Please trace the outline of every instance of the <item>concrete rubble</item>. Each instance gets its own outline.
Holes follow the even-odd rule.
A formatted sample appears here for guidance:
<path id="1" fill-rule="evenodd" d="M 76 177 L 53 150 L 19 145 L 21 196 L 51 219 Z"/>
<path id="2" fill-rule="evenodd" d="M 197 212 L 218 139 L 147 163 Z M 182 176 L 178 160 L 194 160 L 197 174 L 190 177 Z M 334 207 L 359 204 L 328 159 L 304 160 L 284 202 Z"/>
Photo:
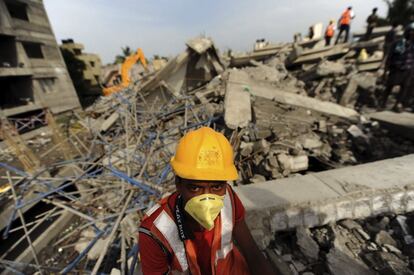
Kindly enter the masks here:
<path id="1" fill-rule="evenodd" d="M 360 220 L 345 219 L 335 223 L 331 223 L 325 226 L 306 229 L 298 227 L 295 232 L 278 232 L 273 243 L 265 251 L 272 254 L 271 261 L 277 266 L 286 266 L 285 271 L 280 274 L 394 274 L 414 274 L 414 242 L 411 236 L 413 229 L 414 216 L 412 212 L 404 215 L 389 214 Z"/>
<path id="2" fill-rule="evenodd" d="M 378 65 L 362 68 L 354 43 L 325 47 L 318 40 L 276 44 L 260 42 L 252 53 L 221 55 L 210 38 L 201 37 L 188 40 L 186 50 L 172 59 L 161 69 L 143 75 L 140 80 L 121 92 L 100 99 L 84 111 L 74 112 L 63 129 L 57 126 L 46 135 L 10 147 L 2 146 L 0 164 L 0 201 L 3 210 L 0 214 L 0 227 L 5 241 L 0 252 L 1 271 L 35 272 L 41 270 L 49 272 L 100 272 L 115 274 L 138 272 L 139 266 L 137 236 L 137 226 L 144 213 L 163 195 L 174 190 L 174 177 L 169 163 L 178 141 L 184 133 L 201 126 L 210 126 L 227 136 L 234 148 L 239 177 L 233 184 L 246 206 L 248 222 L 257 241 L 280 274 L 371 274 L 386 272 L 390 274 L 413 274 L 414 255 L 408 252 L 414 242 L 413 215 L 406 209 L 411 209 L 413 197 L 404 191 L 405 211 L 390 211 L 378 207 L 355 217 L 343 217 L 338 209 L 330 216 L 329 203 L 345 204 L 343 198 L 353 196 L 352 209 L 357 209 L 358 202 L 368 200 L 373 205 L 385 192 L 389 199 L 400 196 L 398 192 L 411 185 L 382 187 L 369 192 L 368 187 L 347 181 L 331 183 L 331 174 L 320 175 L 321 171 L 339 171 L 390 158 L 414 154 L 414 142 L 410 137 L 398 134 L 412 128 L 411 113 L 376 112 L 378 94 L 383 90 L 384 83 L 378 77 Z M 33 151 L 40 164 L 30 172 L 20 163 L 16 148 L 25 145 L 23 152 Z M 291 193 L 277 192 L 278 199 L 266 197 L 282 186 Z M 379 43 L 384 32 L 375 32 L 371 44 Z M 370 47 L 376 49 L 368 54 L 377 61 L 379 47 Z M 38 231 L 49 229 L 47 238 Z M 299 194 L 287 187 L 305 192 Z M 325 196 L 322 204 L 316 199 Z M 66 133 L 57 137 L 59 131 Z"/>

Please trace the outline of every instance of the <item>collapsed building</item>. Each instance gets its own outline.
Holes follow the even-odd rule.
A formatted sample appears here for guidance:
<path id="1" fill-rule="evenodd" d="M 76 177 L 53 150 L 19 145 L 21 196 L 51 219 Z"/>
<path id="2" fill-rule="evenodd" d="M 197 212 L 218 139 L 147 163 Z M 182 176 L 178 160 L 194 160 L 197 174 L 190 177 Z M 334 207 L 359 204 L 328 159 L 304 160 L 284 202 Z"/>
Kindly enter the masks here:
<path id="1" fill-rule="evenodd" d="M 414 177 L 412 166 L 414 162 L 413 113 L 376 112 L 376 99 L 384 85 L 377 76 L 384 29 L 376 29 L 371 41 L 324 47 L 317 38 L 300 42 L 262 45 L 252 52 L 225 56 L 220 55 L 211 39 L 202 37 L 188 40 L 186 51 L 171 59 L 163 68 L 146 74 L 125 90 L 100 99 L 83 112 L 75 112 L 62 128 L 51 114 L 47 117 L 51 134 L 25 141 L 6 120 L 2 120 L 2 135 L 9 147 L 2 151 L 1 162 L 0 227 L 3 238 L 0 254 L 0 264 L 3 272 L 38 272 L 129 274 L 139 273 L 137 231 L 139 222 L 145 212 L 163 195 L 174 190 L 174 177 L 169 162 L 180 137 L 189 130 L 202 126 L 210 126 L 226 135 L 233 146 L 239 179 L 232 184 L 245 205 L 248 224 L 256 241 L 280 274 L 372 274 L 386 272 L 390 274 L 413 274 L 413 246 Z M 358 59 L 361 43 L 369 44 L 368 59 Z"/>
<path id="2" fill-rule="evenodd" d="M 59 47 L 63 50 L 66 50 L 70 52 L 78 59 L 82 61 L 85 65 L 83 72 L 83 77 L 86 82 L 87 86 L 97 86 L 100 84 L 101 70 L 101 66 L 102 68 L 100 57 L 96 54 L 83 52 L 84 48 L 84 45 L 80 43 L 75 43 L 74 39 L 64 39 Z"/>
<path id="3" fill-rule="evenodd" d="M 0 107 L 3 114 L 19 124 L 19 120 L 27 124 L 27 118 L 36 117 L 40 121 L 44 119 L 43 109 L 48 108 L 55 114 L 81 108 L 79 101 L 62 57 L 42 2 L 37 0 L 27 1 L 17 1 L 1 0 L 0 5 L 0 85 L 2 89 L 2 95 L 0 101 Z"/>

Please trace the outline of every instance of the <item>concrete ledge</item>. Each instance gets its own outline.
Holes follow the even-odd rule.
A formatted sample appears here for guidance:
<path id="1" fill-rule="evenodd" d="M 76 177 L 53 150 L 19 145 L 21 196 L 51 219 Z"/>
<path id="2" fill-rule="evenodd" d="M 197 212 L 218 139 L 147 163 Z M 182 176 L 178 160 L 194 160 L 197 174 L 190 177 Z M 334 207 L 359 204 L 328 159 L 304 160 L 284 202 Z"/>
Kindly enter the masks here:
<path id="1" fill-rule="evenodd" d="M 290 178 L 237 187 L 235 189 L 246 209 L 246 220 L 257 242 L 262 245 L 266 245 L 269 239 L 276 231 L 292 229 L 298 226 L 312 227 L 347 218 L 355 219 L 378 215 L 390 211 L 398 213 L 414 211 L 414 154 L 406 156 L 355 166 Z"/>
<path id="2" fill-rule="evenodd" d="M 397 113 L 388 111 L 382 111 L 384 112 L 379 112 L 368 115 L 370 119 L 378 121 L 382 126 L 387 128 L 394 133 L 397 133 L 411 139 L 414 139 L 414 114 L 405 112 L 401 113 Z"/>

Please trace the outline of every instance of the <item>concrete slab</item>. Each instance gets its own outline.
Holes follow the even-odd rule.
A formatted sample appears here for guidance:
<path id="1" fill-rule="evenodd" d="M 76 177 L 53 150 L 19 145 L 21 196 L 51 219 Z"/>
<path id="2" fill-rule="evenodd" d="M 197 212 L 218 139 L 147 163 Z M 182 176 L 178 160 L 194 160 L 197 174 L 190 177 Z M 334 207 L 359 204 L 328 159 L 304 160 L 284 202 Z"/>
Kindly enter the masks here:
<path id="1" fill-rule="evenodd" d="M 252 119 L 251 103 L 250 98 L 249 88 L 241 85 L 234 85 L 233 82 L 234 81 L 230 76 L 226 89 L 225 101 L 224 102 L 225 106 L 224 119 L 227 126 L 232 129 L 242 128 L 247 126 Z"/>
<path id="2" fill-rule="evenodd" d="M 354 192 L 366 190 L 400 188 L 414 183 L 414 155 L 409 155 L 407 156 L 384 160 L 366 164 L 316 173 L 312 175 L 316 177 L 332 188 L 334 190 L 342 195 L 345 195 Z"/>
<path id="3" fill-rule="evenodd" d="M 382 126 L 387 128 L 393 132 L 401 134 L 410 139 L 414 139 L 414 114 L 405 112 L 401 113 L 397 113 L 388 111 L 381 112 L 373 113 L 368 116 L 370 119 L 378 121 Z"/>
<path id="4" fill-rule="evenodd" d="M 312 227 L 325 224 L 347 218 L 354 219 L 369 217 L 392 211 L 398 214 L 413 211 L 414 205 L 414 154 L 401 157 L 350 167 L 279 180 L 271 181 L 237 187 L 233 188 L 244 204 L 246 211 L 246 220 L 250 228 L 256 232 L 255 236 L 272 236 L 276 231 L 292 229 L 298 226 Z M 263 244 L 263 240 L 257 239 L 256 242 Z"/>
<path id="5" fill-rule="evenodd" d="M 327 58 L 338 58 L 346 54 L 349 50 L 349 45 L 347 44 L 340 44 L 338 45 L 330 46 L 321 48 L 313 49 L 302 51 L 296 57 L 289 65 L 292 66 L 297 66 L 306 63 L 315 63 Z"/>
<path id="6" fill-rule="evenodd" d="M 252 95 L 269 99 L 285 104 L 304 108 L 315 111 L 348 119 L 357 119 L 358 114 L 355 110 L 341 106 L 337 104 L 329 102 L 325 102 L 309 97 L 283 91 L 267 83 L 256 81 L 250 78 L 248 74 L 245 72 L 237 70 L 233 70 L 230 74 L 227 86 L 227 90 L 236 90 L 240 91 L 244 89 L 248 89 Z"/>
<path id="7" fill-rule="evenodd" d="M 340 193 L 336 192 L 336 190 L 332 189 L 314 175 L 310 174 L 310 175 L 295 177 L 255 184 L 241 186 L 236 188 L 236 192 L 242 201 L 246 209 L 263 209 L 272 207 L 283 208 L 309 201 L 314 201 L 327 198 L 336 198 L 340 196 Z"/>

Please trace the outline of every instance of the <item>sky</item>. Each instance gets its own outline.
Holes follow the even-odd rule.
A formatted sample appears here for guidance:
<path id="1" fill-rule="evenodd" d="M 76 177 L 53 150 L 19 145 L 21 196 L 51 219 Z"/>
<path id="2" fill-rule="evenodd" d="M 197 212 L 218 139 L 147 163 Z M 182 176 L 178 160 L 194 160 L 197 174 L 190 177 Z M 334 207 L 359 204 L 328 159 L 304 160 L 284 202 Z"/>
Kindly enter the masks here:
<path id="1" fill-rule="evenodd" d="M 231 49 L 235 51 L 242 51 L 251 50 L 256 39 L 263 38 L 272 42 L 288 42 L 292 41 L 294 33 L 301 32 L 306 35 L 309 26 L 320 21 L 326 24 L 331 18 L 336 20 L 347 6 L 352 6 L 356 16 L 350 31 L 360 31 L 364 30 L 366 19 L 374 6 L 379 8 L 379 15 L 386 16 L 387 10 L 383 0 L 226 0 L 76 0 L 43 0 L 58 43 L 62 39 L 72 38 L 77 42 L 84 44 L 86 52 L 99 54 L 104 63 L 114 62 L 114 57 L 121 52 L 121 48 L 127 45 L 134 49 L 141 47 L 148 58 L 156 54 L 163 56 L 174 56 L 185 49 L 185 42 L 192 37 L 203 35 L 213 38 L 217 47 L 222 50 Z"/>

